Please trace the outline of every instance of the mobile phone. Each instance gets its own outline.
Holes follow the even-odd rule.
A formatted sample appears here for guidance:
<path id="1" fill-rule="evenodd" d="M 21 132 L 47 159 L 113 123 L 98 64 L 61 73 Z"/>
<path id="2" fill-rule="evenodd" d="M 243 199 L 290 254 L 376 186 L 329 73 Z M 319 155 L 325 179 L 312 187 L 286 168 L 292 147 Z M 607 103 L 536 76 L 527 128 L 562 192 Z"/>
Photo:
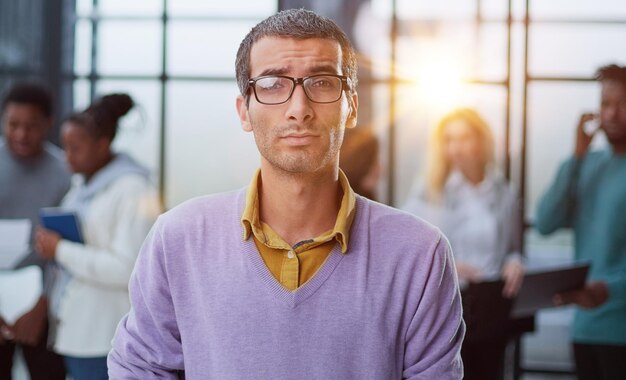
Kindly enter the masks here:
<path id="1" fill-rule="evenodd" d="M 583 130 L 585 134 L 590 136 L 597 132 L 600 128 L 600 119 L 598 115 L 595 115 L 594 118 L 584 123 L 583 128 Z"/>

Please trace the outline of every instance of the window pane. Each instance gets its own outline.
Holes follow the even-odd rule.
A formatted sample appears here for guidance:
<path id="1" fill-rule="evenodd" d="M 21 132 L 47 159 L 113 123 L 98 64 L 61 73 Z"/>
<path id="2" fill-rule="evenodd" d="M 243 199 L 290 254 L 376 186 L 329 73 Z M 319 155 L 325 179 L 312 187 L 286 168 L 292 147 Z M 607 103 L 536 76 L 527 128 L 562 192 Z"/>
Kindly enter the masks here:
<path id="1" fill-rule="evenodd" d="M 156 75 L 160 73 L 162 64 L 161 54 L 162 48 L 162 41 L 161 34 L 162 26 L 159 21 L 103 21 L 99 23 L 97 69 L 100 74 L 125 74 Z"/>
<path id="2" fill-rule="evenodd" d="M 419 0 L 397 0 L 397 13 L 399 18 L 414 19 L 424 19 L 433 18 L 440 19 L 470 18 L 474 16 L 476 7 L 476 0 L 445 0 L 441 1 Z"/>
<path id="3" fill-rule="evenodd" d="M 546 18 L 569 19 L 613 19 L 626 17 L 626 3 L 622 0 L 579 0 L 575 1 L 567 0 L 551 0 L 549 1 L 532 1 L 530 8 L 531 17 Z"/>
<path id="4" fill-rule="evenodd" d="M 87 16 L 91 14 L 93 10 L 93 0 L 76 0 L 76 12 L 78 16 Z"/>
<path id="5" fill-rule="evenodd" d="M 505 20 L 508 16 L 508 1 L 496 0 L 482 0 L 479 2 L 480 6 L 481 16 L 487 19 L 492 19 Z"/>
<path id="6" fill-rule="evenodd" d="M 550 76 L 578 76 L 589 77 L 593 75 L 597 68 L 612 62 L 622 62 L 626 60 L 626 52 L 624 38 L 626 31 L 626 25 L 559 25 L 537 24 L 530 27 L 529 55 L 529 70 L 533 75 Z"/>
<path id="7" fill-rule="evenodd" d="M 170 75 L 191 75 L 224 76 L 235 77 L 235 59 L 237 50 L 242 40 L 256 22 L 212 22 L 214 23 L 191 21 L 172 21 L 168 28 L 168 49 L 167 62 Z"/>
<path id="8" fill-rule="evenodd" d="M 389 143 L 388 139 L 389 121 L 389 95 L 390 93 L 388 84 L 378 84 L 370 86 L 366 90 L 365 86 L 359 88 L 359 91 L 371 91 L 371 97 L 363 96 L 359 98 L 359 127 L 370 127 L 379 140 L 379 158 L 382 170 L 379 180 L 377 192 L 378 201 L 383 202 L 388 202 L 389 197 L 388 190 L 389 175 L 388 170 Z M 367 120 L 364 114 L 368 111 L 372 114 L 368 116 L 371 120 L 369 125 L 361 124 Z M 364 102 L 365 99 L 371 102 L 371 105 Z"/>
<path id="9" fill-rule="evenodd" d="M 239 17 L 256 17 L 263 18 L 277 11 L 277 0 L 254 0 L 256 1 L 244 0 L 214 1 L 198 0 L 176 0 L 174 1 L 168 1 L 168 11 L 171 16 L 207 16 L 218 17 L 222 16 Z"/>
<path id="10" fill-rule="evenodd" d="M 505 23 L 484 23 L 477 30 L 475 38 L 476 42 L 476 55 L 474 65 L 471 70 L 472 76 L 477 79 L 498 81 L 506 79 L 507 63 L 507 38 L 508 28 Z M 472 47 L 466 47 L 467 56 L 472 57 Z"/>
<path id="11" fill-rule="evenodd" d="M 90 102 L 90 92 L 91 86 L 89 80 L 75 80 L 73 88 L 73 103 L 74 111 L 81 111 L 85 109 L 89 106 Z"/>
<path id="12" fill-rule="evenodd" d="M 416 28 L 414 36 L 399 37 L 397 45 L 398 75 L 404 79 L 410 79 L 434 81 L 439 79 L 446 80 L 450 78 L 464 79 L 502 80 L 506 77 L 507 39 L 507 28 L 505 23 L 487 23 L 480 25 L 473 22 L 458 22 L 453 24 L 449 23 L 441 23 L 422 30 Z"/>
<path id="13" fill-rule="evenodd" d="M 98 0 L 98 10 L 103 16 L 120 15 L 126 16 L 130 15 L 149 16 L 160 16 L 163 11 L 163 0 L 134 0 L 130 1 L 126 0 Z"/>
<path id="14" fill-rule="evenodd" d="M 92 33 L 91 22 L 88 20 L 78 20 L 75 25 L 75 33 L 74 70 L 77 75 L 86 75 L 90 73 L 91 69 L 91 59 L 92 37 Z"/>
<path id="15" fill-rule="evenodd" d="M 359 67 L 367 67 L 371 72 L 371 76 L 375 78 L 388 78 L 390 71 L 390 64 L 389 59 L 391 54 L 390 27 L 389 16 L 378 10 L 372 4 L 371 8 L 366 2 L 360 9 L 354 22 L 353 33 L 354 37 L 352 42 L 359 55 Z"/>
<path id="16" fill-rule="evenodd" d="M 561 162 L 573 154 L 575 142 L 575 131 L 580 115 L 585 112 L 593 112 L 598 109 L 600 93 L 598 83 L 532 83 L 529 89 L 527 159 L 527 182 L 526 215 L 530 220 L 534 219 L 534 215 L 537 204 L 539 198 L 551 183 Z M 592 148 L 599 148 L 606 144 L 603 135 L 599 134 L 592 143 Z"/>
<path id="17" fill-rule="evenodd" d="M 241 128 L 235 108 L 235 101 L 238 91 L 234 81 L 229 83 L 203 82 L 181 82 L 173 81 L 168 85 L 166 167 L 166 206 L 170 208 L 194 196 L 237 189 L 248 184 L 255 170 L 259 165 L 259 155 L 251 133 L 245 133 Z"/>
<path id="18" fill-rule="evenodd" d="M 128 114 L 121 118 L 117 136 L 114 142 L 114 148 L 119 151 L 126 152 L 148 167 L 157 182 L 159 168 L 160 104 L 161 89 L 159 81 L 124 81 L 102 80 L 97 83 L 97 97 L 112 93 L 127 93 L 133 98 L 135 105 Z"/>

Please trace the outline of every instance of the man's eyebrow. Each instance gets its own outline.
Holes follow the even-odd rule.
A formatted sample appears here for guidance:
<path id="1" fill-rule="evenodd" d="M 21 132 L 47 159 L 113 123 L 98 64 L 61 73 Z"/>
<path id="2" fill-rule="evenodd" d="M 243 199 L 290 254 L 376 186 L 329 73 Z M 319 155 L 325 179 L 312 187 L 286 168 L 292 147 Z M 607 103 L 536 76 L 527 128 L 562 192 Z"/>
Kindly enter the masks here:
<path id="1" fill-rule="evenodd" d="M 328 64 L 323 64 L 321 65 L 313 66 L 309 71 L 309 75 L 322 74 L 338 74 L 338 70 L 334 65 Z M 262 71 L 258 76 L 281 75 L 285 75 L 290 69 L 286 67 L 280 67 L 278 68 L 269 68 Z"/>
<path id="2" fill-rule="evenodd" d="M 321 74 L 319 73 L 328 74 L 338 74 L 338 71 L 336 66 L 328 64 L 324 64 L 316 66 L 315 66 L 310 69 L 311 74 Z"/>
<path id="3" fill-rule="evenodd" d="M 278 68 L 269 68 L 262 71 L 259 76 L 278 75 L 285 75 L 288 70 L 286 67 L 282 67 Z"/>

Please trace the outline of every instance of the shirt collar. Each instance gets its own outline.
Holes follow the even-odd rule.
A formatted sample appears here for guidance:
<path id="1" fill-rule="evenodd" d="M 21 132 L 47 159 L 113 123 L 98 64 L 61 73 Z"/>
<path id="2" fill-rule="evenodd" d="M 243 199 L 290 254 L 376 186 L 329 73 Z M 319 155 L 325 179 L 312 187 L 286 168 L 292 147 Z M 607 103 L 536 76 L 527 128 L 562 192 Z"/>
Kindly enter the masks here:
<path id="1" fill-rule="evenodd" d="M 342 253 L 347 253 L 351 226 L 354 219 L 356 206 L 356 197 L 354 192 L 350 186 L 347 178 L 341 169 L 339 172 L 339 181 L 343 194 L 339 211 L 333 229 L 323 234 L 316 238 L 328 236 L 334 237 L 340 245 Z M 258 169 L 252 179 L 249 186 L 246 194 L 245 207 L 242 214 L 241 221 L 243 229 L 243 239 L 247 241 L 253 233 L 258 240 L 263 241 L 262 223 L 259 212 L 259 196 L 258 192 L 261 181 L 261 170 Z"/>
<path id="2" fill-rule="evenodd" d="M 464 189 L 480 193 L 489 193 L 496 187 L 497 183 L 502 182 L 502 176 L 497 171 L 488 169 L 485 174 L 485 177 L 481 183 L 477 185 L 470 183 L 460 171 L 456 170 L 452 171 L 449 176 L 444 187 L 446 191 L 455 192 Z"/>

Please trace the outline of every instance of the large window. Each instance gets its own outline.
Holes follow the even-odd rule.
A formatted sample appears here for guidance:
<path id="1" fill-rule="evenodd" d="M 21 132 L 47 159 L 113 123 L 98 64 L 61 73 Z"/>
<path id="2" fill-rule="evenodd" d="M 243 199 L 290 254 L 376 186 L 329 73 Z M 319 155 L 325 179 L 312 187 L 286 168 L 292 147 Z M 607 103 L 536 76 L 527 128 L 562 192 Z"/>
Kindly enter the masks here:
<path id="1" fill-rule="evenodd" d="M 252 26 L 277 10 L 276 0 L 255 1 L 237 0 L 225 2 L 192 0 L 147 0 L 137 1 L 109 0 L 78 0 L 76 4 L 74 86 L 74 104 L 77 109 L 83 108 L 98 96 L 114 92 L 128 92 L 138 105 L 123 121 L 115 144 L 117 149 L 127 151 L 152 169 L 168 208 L 194 196 L 228 190 L 246 185 L 259 161 L 252 137 L 241 130 L 235 109 L 235 98 L 238 92 L 234 75 L 235 54 L 240 42 Z"/>

